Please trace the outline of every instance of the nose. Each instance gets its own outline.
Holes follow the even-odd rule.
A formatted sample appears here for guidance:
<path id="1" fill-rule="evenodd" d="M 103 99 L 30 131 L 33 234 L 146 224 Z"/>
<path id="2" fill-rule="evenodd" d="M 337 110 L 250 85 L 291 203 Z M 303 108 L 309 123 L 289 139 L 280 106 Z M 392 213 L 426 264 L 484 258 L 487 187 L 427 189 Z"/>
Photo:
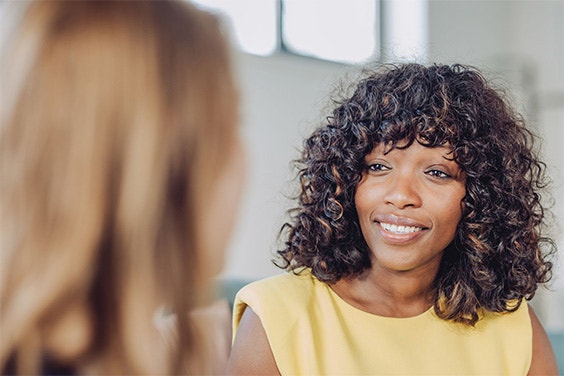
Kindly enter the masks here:
<path id="1" fill-rule="evenodd" d="M 414 175 L 406 172 L 398 172 L 392 175 L 388 181 L 385 199 L 387 204 L 392 205 L 399 209 L 403 209 L 409 207 L 417 207 L 421 206 L 422 199 L 420 194 L 419 185 Z"/>

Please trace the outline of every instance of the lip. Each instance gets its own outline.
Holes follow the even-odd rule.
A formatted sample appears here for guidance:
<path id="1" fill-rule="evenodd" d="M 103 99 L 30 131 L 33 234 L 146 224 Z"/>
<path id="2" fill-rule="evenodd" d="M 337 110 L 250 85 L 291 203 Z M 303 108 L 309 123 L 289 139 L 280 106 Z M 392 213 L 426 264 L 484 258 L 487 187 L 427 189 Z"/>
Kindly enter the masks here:
<path id="1" fill-rule="evenodd" d="M 377 225 L 380 233 L 384 241 L 389 244 L 399 245 L 411 243 L 420 237 L 428 231 L 429 227 L 416 220 L 391 214 L 387 214 L 385 215 L 379 215 L 374 218 L 374 221 Z M 421 230 L 399 234 L 388 231 L 380 224 L 385 223 L 398 226 L 415 227 L 421 228 Z"/>
<path id="2" fill-rule="evenodd" d="M 419 227 L 424 229 L 428 229 L 430 227 L 416 220 L 407 217 L 399 216 L 392 214 L 380 214 L 382 215 L 376 215 L 373 220 L 378 223 L 386 223 L 393 224 L 398 226 L 402 226 Z"/>

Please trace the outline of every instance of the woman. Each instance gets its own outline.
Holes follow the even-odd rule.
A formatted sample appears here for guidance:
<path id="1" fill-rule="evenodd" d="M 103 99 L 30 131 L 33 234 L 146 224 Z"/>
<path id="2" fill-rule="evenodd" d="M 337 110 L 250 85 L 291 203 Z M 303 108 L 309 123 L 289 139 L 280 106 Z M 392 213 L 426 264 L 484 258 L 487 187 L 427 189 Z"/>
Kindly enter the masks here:
<path id="1" fill-rule="evenodd" d="M 215 355 L 200 352 L 201 342 L 188 313 L 205 303 L 208 280 L 222 268 L 224 247 L 232 226 L 242 186 L 243 157 L 237 133 L 238 101 L 230 64 L 230 51 L 216 19 L 186 3 L 166 0 L 151 2 L 94 1 L 66 2 L 33 1 L 22 8 L 2 50 L 1 176 L 2 226 L 0 369 L 5 373 L 35 374 L 86 373 L 109 374 L 211 373 Z M 153 322 L 156 313 L 164 310 L 176 314 L 174 341 L 163 337 Z"/>
<path id="2" fill-rule="evenodd" d="M 532 298 L 538 285 L 550 280 L 551 263 L 546 258 L 554 250 L 553 242 L 542 235 L 544 214 L 538 191 L 544 186 L 543 166 L 534 153 L 533 136 L 503 98 L 474 68 L 459 66 L 405 64 L 386 67 L 371 73 L 359 82 L 352 96 L 339 102 L 327 124 L 316 129 L 305 142 L 299 172 L 301 191 L 291 222 L 283 227 L 288 237 L 277 264 L 291 273 L 251 284 L 239 292 L 234 313 L 235 340 L 228 368 L 230 374 L 557 374 L 556 363 L 548 338 L 534 313 L 523 300 Z"/>

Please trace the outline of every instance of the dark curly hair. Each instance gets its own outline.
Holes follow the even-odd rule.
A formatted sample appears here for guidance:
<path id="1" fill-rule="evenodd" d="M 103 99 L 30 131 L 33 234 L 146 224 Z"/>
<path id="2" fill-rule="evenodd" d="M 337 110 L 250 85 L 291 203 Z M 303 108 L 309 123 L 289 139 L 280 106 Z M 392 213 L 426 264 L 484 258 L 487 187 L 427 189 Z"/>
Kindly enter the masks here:
<path id="1" fill-rule="evenodd" d="M 361 79 L 351 97 L 336 102 L 332 116 L 305 141 L 301 157 L 297 162 L 301 191 L 298 198 L 298 206 L 290 211 L 291 220 L 282 227 L 281 235 L 287 239 L 275 262 L 281 268 L 297 273 L 307 267 L 316 278 L 327 283 L 333 283 L 343 278 L 357 276 L 371 267 L 371 253 L 362 235 L 354 203 L 355 192 L 365 167 L 364 159 L 379 142 L 391 147 L 406 147 L 416 142 L 428 147 L 447 146 L 452 149 L 454 158 L 466 175 L 466 194 L 462 201 L 464 209 L 455 238 L 446 249 L 435 283 L 435 312 L 443 319 L 473 325 L 479 320 L 479 311 L 506 312 L 517 309 L 523 299 L 531 299 L 539 284 L 547 282 L 551 277 L 552 264 L 548 257 L 555 249 L 554 241 L 543 235 L 545 211 L 540 201 L 540 193 L 547 185 L 545 166 L 536 156 L 535 137 L 525 126 L 523 118 L 512 109 L 502 92 L 494 88 L 476 68 L 460 65 L 432 65 L 407 64 L 382 66 Z"/>

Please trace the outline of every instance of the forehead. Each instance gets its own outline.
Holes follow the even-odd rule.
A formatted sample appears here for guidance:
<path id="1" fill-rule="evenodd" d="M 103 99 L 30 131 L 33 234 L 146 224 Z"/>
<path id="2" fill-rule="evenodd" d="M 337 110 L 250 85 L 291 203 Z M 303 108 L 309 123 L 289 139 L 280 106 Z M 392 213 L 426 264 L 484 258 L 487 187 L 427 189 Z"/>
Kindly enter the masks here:
<path id="1" fill-rule="evenodd" d="M 396 154 L 401 153 L 401 151 L 418 149 L 417 150 L 419 154 L 430 156 L 441 156 L 448 160 L 454 160 L 453 151 L 450 145 L 432 146 L 426 146 L 416 141 L 410 144 L 406 141 L 401 141 L 396 143 L 377 143 L 371 151 L 365 156 L 368 157 L 378 155 Z"/>

